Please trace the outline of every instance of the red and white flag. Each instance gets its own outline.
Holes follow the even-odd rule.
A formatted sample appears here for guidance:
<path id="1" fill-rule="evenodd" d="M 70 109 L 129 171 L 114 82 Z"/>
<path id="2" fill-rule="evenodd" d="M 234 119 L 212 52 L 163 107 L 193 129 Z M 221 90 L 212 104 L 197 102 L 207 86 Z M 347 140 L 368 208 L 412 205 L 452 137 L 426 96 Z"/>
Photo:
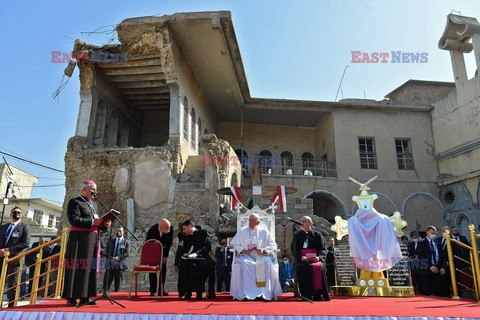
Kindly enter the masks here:
<path id="1" fill-rule="evenodd" d="M 277 189 L 277 193 L 279 198 L 280 210 L 282 212 L 286 212 L 287 209 L 286 200 L 285 186 L 281 185 L 277 185 L 276 187 Z"/>
<path id="2" fill-rule="evenodd" d="M 238 186 L 230 186 L 230 189 L 233 195 L 231 198 L 231 210 L 234 211 L 236 210 L 236 206 L 237 200 L 242 206 L 242 200 Z"/>

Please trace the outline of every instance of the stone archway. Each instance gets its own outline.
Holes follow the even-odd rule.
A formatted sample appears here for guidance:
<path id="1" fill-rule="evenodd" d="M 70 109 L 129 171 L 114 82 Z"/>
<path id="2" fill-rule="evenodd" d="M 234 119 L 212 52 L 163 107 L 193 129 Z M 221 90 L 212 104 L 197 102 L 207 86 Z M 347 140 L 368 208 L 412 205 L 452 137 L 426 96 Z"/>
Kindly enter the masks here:
<path id="1" fill-rule="evenodd" d="M 439 199 L 431 194 L 426 192 L 416 192 L 409 195 L 405 200 L 402 206 L 402 210 L 401 212 L 403 219 L 407 221 L 409 230 L 418 230 L 416 231 L 424 230 L 429 225 L 433 225 L 440 227 L 446 225 L 445 216 L 445 207 Z M 427 197 L 427 200 L 422 199 L 421 201 L 412 201 L 412 199 L 417 198 L 421 199 L 421 197 Z M 408 209 L 406 205 L 410 203 L 410 209 Z M 436 206 L 431 204 L 436 204 Z"/>
<path id="2" fill-rule="evenodd" d="M 468 240 L 469 238 L 470 231 L 468 227 L 471 223 L 472 223 L 470 218 L 466 213 L 462 212 L 456 217 L 454 225 L 457 226 L 458 229 L 460 234 L 467 237 Z"/>
<path id="3" fill-rule="evenodd" d="M 323 190 L 314 190 L 303 197 L 313 199 L 313 207 L 314 215 L 321 217 L 327 220 L 331 223 L 334 223 L 334 218 L 338 215 L 344 218 L 348 218 L 348 211 L 345 205 L 341 199 L 335 194 L 329 191 Z"/>

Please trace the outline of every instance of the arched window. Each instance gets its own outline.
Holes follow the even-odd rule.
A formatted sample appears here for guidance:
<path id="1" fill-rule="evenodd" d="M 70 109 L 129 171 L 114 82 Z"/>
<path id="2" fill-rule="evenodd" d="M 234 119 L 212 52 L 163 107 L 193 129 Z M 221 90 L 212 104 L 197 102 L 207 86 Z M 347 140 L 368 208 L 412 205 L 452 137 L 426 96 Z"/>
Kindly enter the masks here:
<path id="1" fill-rule="evenodd" d="M 281 152 L 280 159 L 282 170 L 282 174 L 285 174 L 290 175 L 294 174 L 293 161 L 293 157 L 292 153 L 288 151 Z"/>
<path id="2" fill-rule="evenodd" d="M 98 146 L 103 144 L 104 130 L 105 126 L 106 114 L 107 109 L 105 101 L 101 100 L 97 103 L 97 108 L 96 112 L 95 123 L 92 142 L 93 144 Z"/>
<path id="3" fill-rule="evenodd" d="M 259 164 L 261 168 L 262 174 L 272 174 L 272 153 L 268 150 L 263 150 L 258 154 L 260 155 Z"/>
<path id="4" fill-rule="evenodd" d="M 193 150 L 196 150 L 197 142 L 197 128 L 196 124 L 195 111 L 193 107 L 192 106 L 191 113 L 191 137 L 190 141 L 191 147 Z"/>
<path id="5" fill-rule="evenodd" d="M 312 176 L 314 171 L 315 166 L 314 163 L 314 158 L 313 154 L 309 152 L 306 152 L 302 154 L 302 171 L 304 175 L 308 175 Z"/>
<path id="6" fill-rule="evenodd" d="M 108 134 L 108 141 L 107 145 L 108 147 L 112 147 L 116 145 L 117 144 L 117 140 L 119 121 L 118 113 L 114 110 L 111 114 L 109 123 Z"/>
<path id="7" fill-rule="evenodd" d="M 189 115 L 188 98 L 185 96 L 183 100 L 183 111 L 184 109 L 183 116 L 183 136 L 184 138 L 188 143 L 189 139 Z"/>
<path id="8" fill-rule="evenodd" d="M 123 122 L 120 135 L 120 139 L 119 143 L 120 147 L 127 147 L 129 142 L 129 125 L 127 121 L 123 121 Z"/>

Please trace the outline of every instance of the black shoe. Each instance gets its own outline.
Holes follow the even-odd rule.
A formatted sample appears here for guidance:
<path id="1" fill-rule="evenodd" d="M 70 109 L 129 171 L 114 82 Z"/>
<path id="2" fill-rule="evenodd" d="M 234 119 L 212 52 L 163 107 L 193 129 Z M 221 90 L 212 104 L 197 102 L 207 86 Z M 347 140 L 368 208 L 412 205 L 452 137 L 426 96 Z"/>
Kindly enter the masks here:
<path id="1" fill-rule="evenodd" d="M 202 293 L 199 294 L 198 292 L 195 299 L 198 300 L 202 300 L 203 298 Z"/>
<path id="2" fill-rule="evenodd" d="M 89 299 L 87 298 L 81 298 L 79 302 L 79 304 L 84 305 L 97 305 L 97 302 Z"/>
<path id="3" fill-rule="evenodd" d="M 115 289 L 114 292 L 119 292 L 119 289 Z"/>
<path id="4" fill-rule="evenodd" d="M 216 298 L 216 294 L 214 293 L 210 293 L 208 294 L 207 295 L 207 299 L 215 299 Z"/>
<path id="5" fill-rule="evenodd" d="M 192 296 L 192 294 L 190 293 L 186 293 L 185 296 L 185 300 L 191 300 Z"/>
<path id="6" fill-rule="evenodd" d="M 150 292 L 150 296 L 155 296 L 157 294 L 154 292 Z"/>
<path id="7" fill-rule="evenodd" d="M 170 295 L 166 292 L 163 292 L 163 296 L 168 296 Z"/>
<path id="8" fill-rule="evenodd" d="M 77 304 L 77 303 L 76 299 L 70 298 L 72 299 L 67 299 L 67 306 L 76 306 Z"/>

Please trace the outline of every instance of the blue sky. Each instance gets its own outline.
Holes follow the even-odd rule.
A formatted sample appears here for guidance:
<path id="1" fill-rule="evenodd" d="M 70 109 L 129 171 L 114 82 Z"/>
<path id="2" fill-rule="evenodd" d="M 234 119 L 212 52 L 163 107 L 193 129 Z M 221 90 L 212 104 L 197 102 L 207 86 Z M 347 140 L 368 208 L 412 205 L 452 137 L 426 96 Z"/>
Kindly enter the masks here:
<path id="1" fill-rule="evenodd" d="M 29 1 L 27 6 L 24 1 L 4 1 L 0 13 L 0 151 L 10 153 L 49 166 L 63 170 L 67 140 L 74 135 L 79 103 L 79 87 L 77 69 L 57 101 L 52 99 L 52 93 L 56 90 L 66 64 L 51 63 L 51 51 L 71 52 L 76 37 L 100 46 L 109 40 L 106 34 L 86 34 L 105 25 L 108 31 L 124 19 L 131 17 L 170 14 L 180 12 L 227 10 L 232 11 L 233 21 L 252 97 L 290 99 L 333 101 L 344 69 L 348 65 L 339 98 L 364 98 L 382 100 L 384 96 L 409 79 L 440 81 L 453 81 L 449 52 L 438 49 L 438 41 L 444 30 L 447 14 L 455 10 L 463 15 L 480 18 L 480 1 L 476 0 L 416 0 L 327 1 L 321 0 L 221 0 L 92 1 L 70 2 L 49 0 Z M 428 63 L 370 64 L 351 63 L 352 51 L 371 52 L 397 52 L 428 53 Z M 64 184 L 64 175 L 6 157 L 8 162 L 39 177 L 39 186 Z M 65 194 L 64 186 L 34 188 L 33 196 L 63 202 Z M 469 76 L 472 77 L 475 69 L 473 55 L 466 55 Z"/>

